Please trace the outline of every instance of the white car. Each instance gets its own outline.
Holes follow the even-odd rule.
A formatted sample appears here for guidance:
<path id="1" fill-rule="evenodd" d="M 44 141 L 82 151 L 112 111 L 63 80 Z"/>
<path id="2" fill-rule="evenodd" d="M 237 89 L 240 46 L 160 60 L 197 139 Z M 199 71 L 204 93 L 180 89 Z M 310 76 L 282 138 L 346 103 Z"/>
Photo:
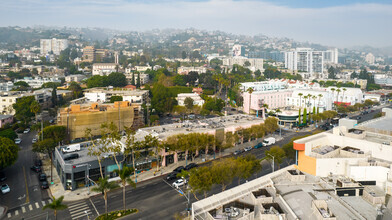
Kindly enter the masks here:
<path id="1" fill-rule="evenodd" d="M 178 188 L 184 185 L 185 185 L 186 181 L 186 180 L 183 179 L 179 179 L 177 180 L 172 184 L 174 188 L 175 187 Z"/>
<path id="2" fill-rule="evenodd" d="M 26 134 L 30 132 L 30 128 L 26 128 L 28 129 L 25 129 L 23 133 Z"/>
<path id="3" fill-rule="evenodd" d="M 20 138 L 16 138 L 15 140 L 15 144 L 20 144 L 22 140 Z"/>
<path id="4" fill-rule="evenodd" d="M 244 150 L 246 152 L 252 150 L 252 147 L 250 145 L 249 147 L 245 147 Z"/>
<path id="5" fill-rule="evenodd" d="M 33 144 L 37 142 L 37 139 L 35 138 L 33 138 L 32 141 Z"/>
<path id="6" fill-rule="evenodd" d="M 10 192 L 10 189 L 8 185 L 7 184 L 3 184 L 1 187 L 1 190 L 2 194 L 5 194 Z"/>

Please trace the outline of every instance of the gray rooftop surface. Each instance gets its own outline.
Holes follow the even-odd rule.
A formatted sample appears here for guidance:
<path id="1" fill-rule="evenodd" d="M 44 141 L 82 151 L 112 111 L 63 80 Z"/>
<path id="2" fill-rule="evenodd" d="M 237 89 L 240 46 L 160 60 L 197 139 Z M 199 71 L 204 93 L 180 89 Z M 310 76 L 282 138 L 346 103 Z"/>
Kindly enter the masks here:
<path id="1" fill-rule="evenodd" d="M 377 129 L 388 131 L 392 131 L 392 118 L 383 117 L 382 120 L 379 120 L 371 121 L 368 123 L 364 124 L 364 127 L 367 127 Z"/>

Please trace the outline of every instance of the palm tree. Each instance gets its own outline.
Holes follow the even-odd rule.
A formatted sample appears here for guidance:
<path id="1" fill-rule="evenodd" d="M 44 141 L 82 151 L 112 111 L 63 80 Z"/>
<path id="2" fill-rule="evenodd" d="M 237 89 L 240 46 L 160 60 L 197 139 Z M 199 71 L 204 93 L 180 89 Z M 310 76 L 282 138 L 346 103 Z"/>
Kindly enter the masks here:
<path id="1" fill-rule="evenodd" d="M 343 103 L 344 101 L 345 96 L 344 95 L 345 91 L 347 91 L 347 89 L 345 88 L 343 88 Z"/>
<path id="2" fill-rule="evenodd" d="M 91 189 L 93 190 L 91 191 L 100 192 L 103 194 L 105 202 L 105 211 L 106 215 L 108 213 L 107 206 L 107 195 L 108 191 L 117 187 L 118 186 L 117 183 L 108 181 L 109 177 L 107 177 L 101 178 L 101 176 L 97 182 L 97 186 Z"/>
<path id="3" fill-rule="evenodd" d="M 130 176 L 134 170 L 134 168 L 129 168 L 128 166 L 124 166 L 121 170 L 114 170 L 119 176 L 120 177 L 123 189 L 123 209 L 125 210 L 126 208 L 125 187 L 127 183 L 133 187 L 136 188 L 136 184 L 135 183 L 130 177 Z"/>
<path id="4" fill-rule="evenodd" d="M 62 202 L 64 198 L 64 196 L 62 196 L 57 199 L 54 197 L 53 196 L 53 201 L 50 203 L 44 206 L 43 209 L 44 210 L 48 208 L 54 210 L 54 215 L 56 220 L 57 220 L 57 211 L 59 210 L 63 210 L 67 208 L 67 205 L 63 204 L 62 203 Z"/>
<path id="5" fill-rule="evenodd" d="M 317 110 L 317 113 L 319 113 L 319 111 L 320 99 L 324 96 L 321 94 L 318 95 L 319 98 Z"/>
<path id="6" fill-rule="evenodd" d="M 37 101 L 33 101 L 30 106 L 30 111 L 35 114 L 36 123 L 38 121 L 37 118 L 37 113 L 39 113 L 41 109 L 39 103 Z"/>
<path id="7" fill-rule="evenodd" d="M 300 93 L 298 95 L 300 98 L 300 109 L 302 105 L 301 101 L 303 100 L 301 100 L 303 95 L 304 94 Z"/>
<path id="8" fill-rule="evenodd" d="M 251 87 L 250 86 L 247 90 L 247 91 L 249 94 L 249 115 L 251 111 L 251 94 L 253 93 L 254 89 Z"/>
<path id="9" fill-rule="evenodd" d="M 337 102 L 339 102 L 339 94 L 341 91 L 339 88 L 336 90 L 337 94 Z"/>
<path id="10" fill-rule="evenodd" d="M 268 104 L 264 104 L 262 105 L 263 109 L 262 111 L 263 117 L 264 120 L 265 118 L 265 114 L 266 110 L 264 109 L 268 109 L 269 105 L 268 107 Z"/>
<path id="11" fill-rule="evenodd" d="M 335 88 L 331 88 L 332 94 L 332 103 L 334 107 L 334 94 Z"/>

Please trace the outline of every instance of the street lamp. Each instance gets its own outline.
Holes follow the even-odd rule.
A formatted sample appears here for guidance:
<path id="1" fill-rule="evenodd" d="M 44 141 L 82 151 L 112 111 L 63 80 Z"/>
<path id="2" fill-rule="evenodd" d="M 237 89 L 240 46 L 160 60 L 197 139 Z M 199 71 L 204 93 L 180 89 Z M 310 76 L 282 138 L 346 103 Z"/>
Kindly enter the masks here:
<path id="1" fill-rule="evenodd" d="M 270 154 L 266 153 L 266 156 L 268 156 L 272 157 L 273 160 L 272 165 L 272 172 L 274 172 L 274 156 L 273 156 Z"/>
<path id="2" fill-rule="evenodd" d="M 137 183 L 137 168 L 135 168 L 135 175 L 136 173 L 135 178 L 135 183 Z"/>

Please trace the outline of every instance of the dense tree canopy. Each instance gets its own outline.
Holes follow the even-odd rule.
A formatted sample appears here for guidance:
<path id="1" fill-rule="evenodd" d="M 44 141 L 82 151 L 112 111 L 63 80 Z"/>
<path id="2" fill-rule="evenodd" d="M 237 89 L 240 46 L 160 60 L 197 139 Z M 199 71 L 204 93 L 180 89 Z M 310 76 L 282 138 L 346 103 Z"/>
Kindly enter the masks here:
<path id="1" fill-rule="evenodd" d="M 14 141 L 8 138 L 2 137 L 0 137 L 0 170 L 4 169 L 4 168 L 9 166 L 15 163 L 18 157 L 18 154 L 19 148 L 14 142 Z"/>
<path id="2" fill-rule="evenodd" d="M 15 111 L 15 117 L 19 120 L 27 121 L 34 115 L 33 111 L 32 113 L 30 107 L 35 100 L 34 96 L 24 96 L 24 97 L 17 99 L 16 103 L 13 104 L 13 107 Z"/>

